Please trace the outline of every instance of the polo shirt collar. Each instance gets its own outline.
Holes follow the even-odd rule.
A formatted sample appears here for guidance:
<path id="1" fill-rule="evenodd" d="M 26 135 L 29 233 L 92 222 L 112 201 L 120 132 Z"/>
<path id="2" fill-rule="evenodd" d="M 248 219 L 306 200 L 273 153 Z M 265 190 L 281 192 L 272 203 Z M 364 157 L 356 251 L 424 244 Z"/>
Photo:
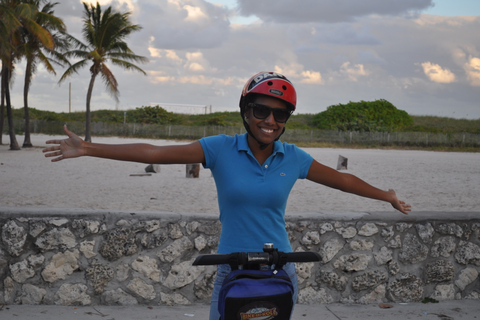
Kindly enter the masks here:
<path id="1" fill-rule="evenodd" d="M 250 148 L 249 148 L 247 139 L 248 135 L 248 133 L 244 133 L 246 134 L 240 135 L 238 136 L 237 145 L 238 151 L 244 151 L 251 152 Z M 274 147 L 273 154 L 282 153 L 283 155 L 284 151 L 284 147 L 282 143 L 278 140 L 274 142 Z"/>

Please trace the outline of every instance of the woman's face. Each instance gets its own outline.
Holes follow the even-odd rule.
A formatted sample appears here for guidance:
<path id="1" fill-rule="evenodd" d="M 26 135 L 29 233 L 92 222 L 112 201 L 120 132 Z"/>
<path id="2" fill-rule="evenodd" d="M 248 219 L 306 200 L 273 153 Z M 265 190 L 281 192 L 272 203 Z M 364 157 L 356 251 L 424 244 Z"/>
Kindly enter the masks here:
<path id="1" fill-rule="evenodd" d="M 286 119 L 285 120 L 286 113 L 290 114 L 285 103 L 278 99 L 266 96 L 258 96 L 254 101 L 254 105 L 247 108 L 245 115 L 251 131 L 258 141 L 268 144 L 274 141 L 283 131 Z M 269 110 L 263 106 L 269 107 L 274 110 Z M 280 113 L 276 115 L 277 121 L 275 118 L 274 113 Z M 254 108 L 258 108 L 257 112 L 255 112 Z"/>

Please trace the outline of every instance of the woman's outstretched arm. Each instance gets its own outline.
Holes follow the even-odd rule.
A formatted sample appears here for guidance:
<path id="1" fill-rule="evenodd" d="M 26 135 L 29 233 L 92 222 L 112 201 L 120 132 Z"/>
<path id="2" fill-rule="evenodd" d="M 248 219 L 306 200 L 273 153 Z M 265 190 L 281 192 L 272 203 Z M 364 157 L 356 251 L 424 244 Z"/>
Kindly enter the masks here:
<path id="1" fill-rule="evenodd" d="M 397 198 L 395 191 L 391 189 L 387 191 L 379 189 L 371 185 L 359 178 L 351 174 L 339 172 L 329 167 L 325 166 L 314 160 L 308 172 L 307 179 L 320 184 L 346 192 L 369 198 L 388 202 L 396 209 L 405 214 L 411 211 L 411 206 L 402 201 Z"/>
<path id="2" fill-rule="evenodd" d="M 45 143 L 55 145 L 44 149 L 45 157 L 53 157 L 52 162 L 56 162 L 66 159 L 87 156 L 116 160 L 138 162 L 152 164 L 175 164 L 198 163 L 204 163 L 205 159 L 201 144 L 197 141 L 190 144 L 170 146 L 156 146 L 149 144 L 140 143 L 134 144 L 120 144 L 116 145 L 110 144 L 102 144 L 86 142 L 64 126 L 64 130 L 68 138 L 64 139 L 49 140 Z"/>

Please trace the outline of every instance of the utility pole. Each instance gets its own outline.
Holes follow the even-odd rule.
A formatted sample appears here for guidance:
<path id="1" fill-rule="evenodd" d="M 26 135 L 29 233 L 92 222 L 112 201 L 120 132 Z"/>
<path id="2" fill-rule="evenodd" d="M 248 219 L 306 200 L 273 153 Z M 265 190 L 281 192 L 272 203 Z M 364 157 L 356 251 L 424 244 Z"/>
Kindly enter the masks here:
<path id="1" fill-rule="evenodd" d="M 69 113 L 71 113 L 71 82 L 69 82 Z"/>

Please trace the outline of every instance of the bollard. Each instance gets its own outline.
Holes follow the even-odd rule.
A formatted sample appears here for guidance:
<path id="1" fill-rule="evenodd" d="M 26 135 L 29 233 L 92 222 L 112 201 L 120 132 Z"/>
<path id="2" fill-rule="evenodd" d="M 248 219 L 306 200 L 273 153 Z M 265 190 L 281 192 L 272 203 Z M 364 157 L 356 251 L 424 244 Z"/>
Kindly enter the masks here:
<path id="1" fill-rule="evenodd" d="M 337 170 L 347 170 L 348 162 L 348 158 L 341 156 L 340 154 L 338 159 L 337 166 Z"/>
<path id="2" fill-rule="evenodd" d="M 196 163 L 198 164 L 187 164 L 186 167 L 186 178 L 199 178 L 200 164 Z"/>

